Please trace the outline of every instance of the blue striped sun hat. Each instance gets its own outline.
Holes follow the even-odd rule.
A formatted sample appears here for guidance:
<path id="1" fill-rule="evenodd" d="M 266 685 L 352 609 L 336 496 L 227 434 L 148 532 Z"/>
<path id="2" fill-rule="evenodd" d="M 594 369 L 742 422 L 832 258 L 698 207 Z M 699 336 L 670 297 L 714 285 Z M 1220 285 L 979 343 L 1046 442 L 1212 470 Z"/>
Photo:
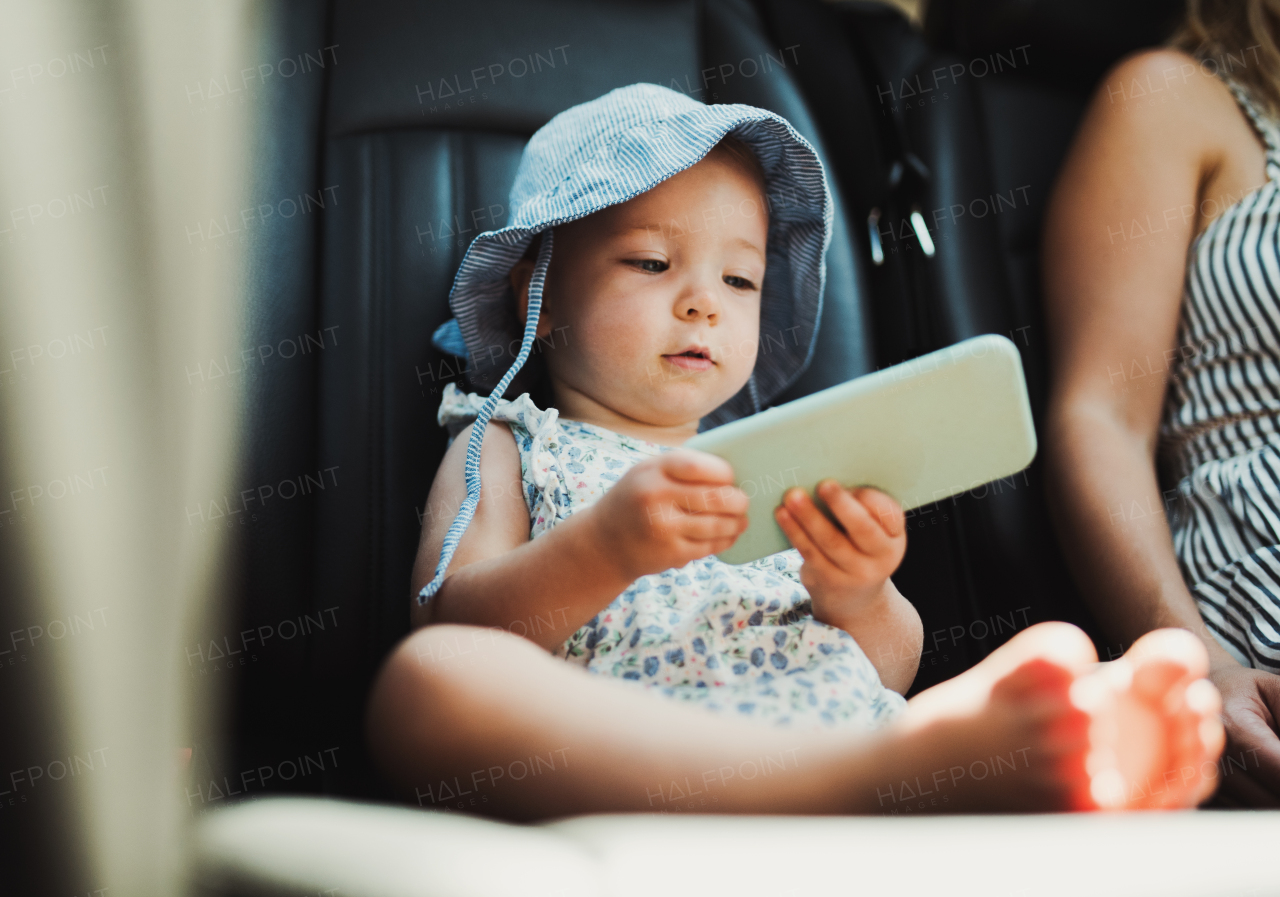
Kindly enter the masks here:
<path id="1" fill-rule="evenodd" d="M 762 285 L 760 330 L 762 346 L 748 384 L 701 421 L 704 429 L 752 414 L 787 388 L 808 365 L 816 342 L 825 280 L 825 254 L 831 238 L 833 207 L 821 163 L 812 146 L 782 117 L 761 108 L 738 104 L 707 105 L 668 88 L 644 83 L 621 88 L 558 114 L 532 136 L 523 153 L 509 199 L 510 224 L 478 235 L 465 254 L 449 296 L 454 317 L 436 331 L 432 341 L 442 350 L 466 358 L 467 379 L 475 390 L 489 392 L 472 429 L 465 462 L 467 495 L 444 540 L 434 579 L 417 596 L 422 605 L 437 591 L 457 545 L 473 516 L 480 497 L 479 458 L 483 435 L 496 404 L 519 374 L 533 347 L 552 246 L 551 228 L 636 197 L 700 160 L 729 133 L 753 150 L 763 168 L 769 211 L 765 277 Z M 530 285 L 526 324 L 520 324 L 508 274 L 537 234 L 544 232 Z M 504 373 L 503 360 L 517 340 L 521 349 Z"/>

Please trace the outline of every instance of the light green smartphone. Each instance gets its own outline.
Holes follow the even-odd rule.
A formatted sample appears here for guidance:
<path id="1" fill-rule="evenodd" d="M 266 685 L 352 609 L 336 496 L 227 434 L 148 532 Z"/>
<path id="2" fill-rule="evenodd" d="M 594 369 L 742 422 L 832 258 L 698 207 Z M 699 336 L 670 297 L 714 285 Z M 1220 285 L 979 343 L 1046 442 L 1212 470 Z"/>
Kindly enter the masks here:
<path id="1" fill-rule="evenodd" d="M 787 489 L 798 485 L 812 496 L 817 482 L 830 477 L 847 486 L 872 486 L 894 497 L 908 511 L 1019 472 L 1032 462 L 1037 445 L 1020 357 L 1012 341 L 1000 335 L 983 335 L 696 435 L 685 446 L 718 455 L 733 464 L 736 485 L 749 496 L 749 528 L 718 558 L 730 564 L 745 563 L 792 547 L 772 514 Z"/>

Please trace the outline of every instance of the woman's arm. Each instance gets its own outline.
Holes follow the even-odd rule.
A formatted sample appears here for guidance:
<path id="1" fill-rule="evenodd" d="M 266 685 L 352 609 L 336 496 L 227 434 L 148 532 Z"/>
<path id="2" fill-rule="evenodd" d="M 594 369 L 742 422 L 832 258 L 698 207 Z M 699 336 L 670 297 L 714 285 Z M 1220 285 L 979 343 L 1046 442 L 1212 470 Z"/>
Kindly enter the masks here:
<path id="1" fill-rule="evenodd" d="M 1184 54 L 1161 51 L 1134 56 L 1113 71 L 1093 101 L 1063 169 L 1047 214 L 1043 250 L 1046 309 L 1054 374 L 1044 438 L 1051 505 L 1067 557 L 1083 595 L 1119 651 L 1146 632 L 1164 625 L 1188 629 L 1202 640 L 1211 658 L 1210 678 L 1222 693 L 1229 757 L 1247 768 L 1223 779 L 1221 800 L 1249 805 L 1276 805 L 1280 798 L 1280 743 L 1273 731 L 1280 712 L 1280 677 L 1241 667 L 1207 630 L 1178 567 L 1166 515 L 1169 504 L 1158 487 L 1155 456 L 1168 370 L 1179 348 L 1175 346 L 1189 244 L 1205 223 L 1201 209 L 1219 212 L 1263 181 L 1263 153 L 1221 81 L 1201 74 Z M 1256 175 L 1239 174 L 1243 158 Z"/>
<path id="2" fill-rule="evenodd" d="M 452 443 L 440 466 L 427 501 L 421 538 L 412 578 L 411 626 L 415 628 L 432 623 L 450 622 L 508 629 L 524 636 L 549 650 L 560 644 L 632 583 L 591 535 L 590 507 L 563 521 L 535 540 L 530 540 L 529 510 L 524 498 L 519 453 L 510 429 L 503 422 L 492 421 L 484 434 L 480 463 L 482 491 L 473 520 L 459 543 L 440 589 L 425 606 L 417 604 L 417 593 L 433 578 L 446 532 L 466 496 L 464 464 L 472 426 L 466 427 Z"/>
<path id="3" fill-rule="evenodd" d="M 1053 373 L 1045 441 L 1051 500 L 1066 552 L 1087 601 L 1109 635 L 1127 644 L 1154 628 L 1176 625 L 1199 634 L 1216 665 L 1231 659 L 1205 629 L 1176 562 L 1154 458 L 1169 366 L 1174 357 L 1188 248 L 1199 223 L 1196 212 L 1201 187 L 1212 164 L 1201 111 L 1208 83 L 1179 84 L 1180 92 L 1155 105 L 1125 98 L 1124 85 L 1163 82 L 1162 72 L 1187 60 L 1182 54 L 1160 51 L 1135 56 L 1113 71 L 1092 102 L 1060 176 L 1046 218 L 1043 253 L 1046 309 Z"/>

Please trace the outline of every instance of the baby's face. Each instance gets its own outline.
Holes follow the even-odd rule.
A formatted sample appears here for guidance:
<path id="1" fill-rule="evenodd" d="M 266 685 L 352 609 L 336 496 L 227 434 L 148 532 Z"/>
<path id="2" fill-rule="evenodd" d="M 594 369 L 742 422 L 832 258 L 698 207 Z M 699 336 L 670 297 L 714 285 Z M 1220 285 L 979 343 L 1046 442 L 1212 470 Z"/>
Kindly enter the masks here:
<path id="1" fill-rule="evenodd" d="M 760 183 L 723 151 L 717 151 L 641 196 L 555 229 L 552 263 L 544 293 L 542 334 L 555 330 L 553 350 L 544 353 L 562 414 L 608 425 L 611 413 L 655 428 L 692 425 L 737 393 L 747 382 L 756 360 L 768 220 Z"/>

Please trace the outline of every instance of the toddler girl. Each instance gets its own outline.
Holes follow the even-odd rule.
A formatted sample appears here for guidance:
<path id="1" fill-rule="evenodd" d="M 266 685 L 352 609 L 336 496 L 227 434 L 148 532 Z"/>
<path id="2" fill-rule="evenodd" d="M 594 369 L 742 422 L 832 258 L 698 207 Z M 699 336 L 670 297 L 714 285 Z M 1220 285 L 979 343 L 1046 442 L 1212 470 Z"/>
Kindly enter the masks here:
<path id="1" fill-rule="evenodd" d="M 790 490 L 774 517 L 795 547 L 747 565 L 728 565 L 716 559 L 746 527 L 746 499 L 724 460 L 679 446 L 698 431 L 754 412 L 779 395 L 809 364 L 820 316 L 833 209 L 821 165 L 810 145 L 772 112 L 740 105 L 707 106 L 664 88 L 639 83 L 560 113 L 530 140 L 516 175 L 508 227 L 475 238 L 450 293 L 456 318 L 436 333 L 436 344 L 468 359 L 468 381 L 488 397 L 446 386 L 438 417 L 456 437 L 433 483 L 415 572 L 414 633 L 392 654 L 375 685 L 369 712 L 370 744 L 390 776 L 422 801 L 523 818 L 607 810 L 662 809 L 669 782 L 718 782 L 707 809 L 764 812 L 903 811 L 902 782 L 932 783 L 930 808 L 1191 806 L 1211 791 L 1222 734 L 1202 647 L 1189 634 L 1168 630 L 1148 635 L 1122 660 L 1099 669 L 1088 638 L 1066 624 L 1042 624 L 1019 635 L 973 670 L 905 702 L 922 646 L 920 617 L 888 579 L 906 551 L 902 511 L 887 495 L 825 481 L 817 487 L 834 523 L 799 489 Z M 764 756 L 782 758 L 768 776 L 706 778 L 707 772 Z M 543 775 L 493 775 L 527 759 Z M 965 772 L 1000 757 L 1002 777 Z M 508 345 L 521 349 L 505 372 Z"/>

